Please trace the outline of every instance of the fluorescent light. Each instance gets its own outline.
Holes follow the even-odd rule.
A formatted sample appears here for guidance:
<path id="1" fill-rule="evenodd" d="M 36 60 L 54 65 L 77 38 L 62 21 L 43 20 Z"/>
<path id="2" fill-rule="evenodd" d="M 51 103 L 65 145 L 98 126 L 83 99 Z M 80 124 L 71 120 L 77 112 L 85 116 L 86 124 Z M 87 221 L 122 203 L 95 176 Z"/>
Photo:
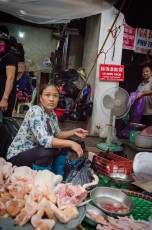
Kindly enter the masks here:
<path id="1" fill-rule="evenodd" d="M 25 32 L 23 32 L 19 31 L 19 34 L 18 34 L 20 38 L 23 38 L 25 34 Z"/>

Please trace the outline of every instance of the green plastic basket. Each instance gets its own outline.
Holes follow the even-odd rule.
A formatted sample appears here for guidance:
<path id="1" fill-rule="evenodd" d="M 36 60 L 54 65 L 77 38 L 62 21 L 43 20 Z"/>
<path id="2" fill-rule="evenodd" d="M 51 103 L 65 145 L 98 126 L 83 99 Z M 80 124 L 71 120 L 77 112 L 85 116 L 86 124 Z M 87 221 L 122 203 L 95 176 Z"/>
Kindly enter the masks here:
<path id="1" fill-rule="evenodd" d="M 130 191 L 126 190 L 120 190 L 123 192 L 127 195 L 130 196 L 132 200 L 134 205 L 134 209 L 132 211 L 129 215 L 132 215 L 135 220 L 140 219 L 140 220 L 144 220 L 148 221 L 150 217 L 152 208 L 152 197 L 148 196 L 144 194 Z"/>

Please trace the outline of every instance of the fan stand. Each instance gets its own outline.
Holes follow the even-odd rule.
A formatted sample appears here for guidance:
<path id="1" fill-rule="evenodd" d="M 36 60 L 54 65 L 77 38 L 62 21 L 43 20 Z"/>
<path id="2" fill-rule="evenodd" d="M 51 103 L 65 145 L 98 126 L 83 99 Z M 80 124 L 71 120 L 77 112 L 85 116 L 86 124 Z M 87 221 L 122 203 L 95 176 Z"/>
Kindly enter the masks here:
<path id="1" fill-rule="evenodd" d="M 99 148 L 99 149 L 107 151 L 107 150 L 111 152 L 118 152 L 123 150 L 123 147 L 122 147 L 111 142 L 112 132 L 113 116 L 111 111 L 110 121 L 108 125 L 108 128 L 106 141 L 105 143 L 101 143 L 97 144 L 97 148 Z"/>

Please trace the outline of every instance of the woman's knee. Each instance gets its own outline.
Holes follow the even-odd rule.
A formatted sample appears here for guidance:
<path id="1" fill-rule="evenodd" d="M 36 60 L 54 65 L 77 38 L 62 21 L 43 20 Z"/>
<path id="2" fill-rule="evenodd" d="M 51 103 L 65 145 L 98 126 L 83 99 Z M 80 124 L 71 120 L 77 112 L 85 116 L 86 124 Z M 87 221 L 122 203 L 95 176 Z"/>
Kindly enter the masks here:
<path id="1" fill-rule="evenodd" d="M 49 157 L 53 158 L 53 150 L 50 148 L 42 148 L 40 151 L 40 152 L 39 156 L 42 157 L 46 157 L 47 159 L 47 157 L 51 158 Z"/>

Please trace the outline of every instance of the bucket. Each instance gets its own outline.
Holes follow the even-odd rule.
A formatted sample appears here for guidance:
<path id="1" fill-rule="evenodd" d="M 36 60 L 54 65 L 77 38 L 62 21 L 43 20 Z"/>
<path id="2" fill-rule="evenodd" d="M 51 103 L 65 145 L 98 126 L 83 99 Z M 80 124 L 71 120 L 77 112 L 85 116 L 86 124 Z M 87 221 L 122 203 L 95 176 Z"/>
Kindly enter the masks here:
<path id="1" fill-rule="evenodd" d="M 64 114 L 65 110 L 66 109 L 57 108 L 53 111 L 56 113 L 58 119 Z"/>

